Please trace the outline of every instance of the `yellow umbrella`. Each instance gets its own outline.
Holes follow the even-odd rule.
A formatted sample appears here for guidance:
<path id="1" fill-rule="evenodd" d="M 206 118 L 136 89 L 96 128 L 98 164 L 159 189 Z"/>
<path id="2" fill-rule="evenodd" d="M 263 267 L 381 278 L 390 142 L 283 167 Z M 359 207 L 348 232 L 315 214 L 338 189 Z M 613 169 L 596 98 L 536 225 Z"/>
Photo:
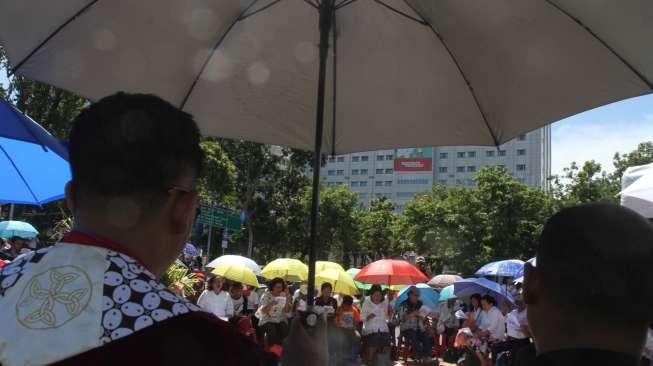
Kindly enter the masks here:
<path id="1" fill-rule="evenodd" d="M 218 275 L 230 280 L 253 286 L 258 287 L 260 286 L 256 277 L 255 273 L 249 268 L 241 264 L 234 263 L 230 263 L 226 262 L 219 265 L 213 269 L 211 273 Z"/>
<path id="2" fill-rule="evenodd" d="M 315 272 L 316 274 L 322 272 L 323 270 L 330 269 L 337 269 L 343 271 L 345 271 L 343 267 L 339 264 L 334 262 L 326 261 L 316 261 L 315 264 Z"/>
<path id="3" fill-rule="evenodd" d="M 356 295 L 359 293 L 355 283 L 351 276 L 345 272 L 345 271 L 333 268 L 329 268 L 331 269 L 326 269 L 320 272 L 316 275 L 315 280 L 316 286 L 321 286 L 323 283 L 328 282 L 333 286 L 333 292 L 339 293 L 345 295 Z"/>
<path id="4" fill-rule="evenodd" d="M 272 261 L 265 266 L 261 272 L 261 276 L 262 276 L 268 279 L 272 279 L 276 277 L 280 277 L 287 281 L 305 281 L 308 277 L 308 266 L 296 259 L 288 258 L 281 258 Z"/>

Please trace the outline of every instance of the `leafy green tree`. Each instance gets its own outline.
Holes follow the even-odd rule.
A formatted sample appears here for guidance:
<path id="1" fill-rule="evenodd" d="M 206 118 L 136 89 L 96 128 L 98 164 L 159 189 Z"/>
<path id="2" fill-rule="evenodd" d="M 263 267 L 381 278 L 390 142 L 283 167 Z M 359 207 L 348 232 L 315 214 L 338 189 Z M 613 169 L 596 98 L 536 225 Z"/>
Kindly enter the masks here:
<path id="1" fill-rule="evenodd" d="M 611 202 L 616 203 L 618 200 L 616 195 L 619 191 L 618 185 L 615 182 L 606 172 L 602 171 L 601 165 L 593 160 L 585 162 L 581 168 L 573 161 L 568 168 L 564 168 L 564 176 L 562 179 L 558 177 L 554 177 L 552 187 L 552 191 L 553 195 L 561 207 L 566 207 L 584 203 L 600 201 Z"/>
<path id="2" fill-rule="evenodd" d="M 611 178 L 619 185 L 624 172 L 628 167 L 648 164 L 653 162 L 653 141 L 647 141 L 639 144 L 637 148 L 629 153 L 623 154 L 615 153 L 613 160 L 613 164 L 616 170 L 611 174 Z"/>
<path id="3" fill-rule="evenodd" d="M 390 199 L 383 197 L 371 201 L 369 210 L 362 216 L 360 227 L 360 233 L 361 237 L 360 244 L 362 252 L 372 258 L 386 257 L 394 251 L 395 242 L 393 229 L 397 220 L 397 216 L 394 212 L 394 205 Z"/>
<path id="4" fill-rule="evenodd" d="M 232 206 L 235 202 L 234 192 L 235 186 L 235 169 L 234 165 L 218 142 L 209 140 L 199 143 L 205 155 L 205 167 L 204 174 L 200 179 L 198 187 L 201 202 L 209 205 L 228 206 Z"/>

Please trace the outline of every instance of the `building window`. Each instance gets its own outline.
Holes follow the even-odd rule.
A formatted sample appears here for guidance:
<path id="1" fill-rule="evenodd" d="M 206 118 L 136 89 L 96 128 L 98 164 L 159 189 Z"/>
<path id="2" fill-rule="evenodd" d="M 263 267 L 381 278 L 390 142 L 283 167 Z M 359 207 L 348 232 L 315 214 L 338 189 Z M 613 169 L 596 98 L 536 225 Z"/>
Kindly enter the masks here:
<path id="1" fill-rule="evenodd" d="M 352 158 L 352 162 L 359 162 L 360 158 L 359 156 L 353 156 Z"/>
<path id="2" fill-rule="evenodd" d="M 376 174 L 383 174 L 383 169 L 376 169 Z"/>
<path id="3" fill-rule="evenodd" d="M 446 159 L 448 158 L 448 154 L 447 152 L 443 152 L 439 154 L 440 159 Z"/>
<path id="4" fill-rule="evenodd" d="M 340 176 L 344 175 L 344 170 L 337 170 L 336 173 L 336 175 Z"/>
<path id="5" fill-rule="evenodd" d="M 389 169 L 385 169 L 385 174 L 393 174 L 393 169 L 391 168 Z"/>
<path id="6" fill-rule="evenodd" d="M 447 167 L 439 167 L 438 170 L 439 173 L 447 173 L 448 169 Z"/>
<path id="7" fill-rule="evenodd" d="M 415 185 L 427 185 L 429 182 L 429 180 L 425 178 L 420 178 L 422 179 L 417 178 L 419 179 L 399 179 L 397 182 L 402 185 L 406 184 Z"/>
<path id="8" fill-rule="evenodd" d="M 367 198 L 367 193 L 358 193 L 359 199 L 363 200 Z"/>
<path id="9" fill-rule="evenodd" d="M 383 185 L 383 181 L 376 181 L 375 184 L 375 186 L 380 187 L 384 186 Z"/>
<path id="10" fill-rule="evenodd" d="M 392 181 L 385 181 L 384 184 L 384 186 L 389 187 L 393 186 L 392 185 Z"/>
<path id="11" fill-rule="evenodd" d="M 486 150 L 486 157 L 494 157 L 495 153 L 495 151 L 493 150 Z"/>
<path id="12" fill-rule="evenodd" d="M 505 169 L 505 165 L 501 164 L 497 165 L 499 168 Z"/>
<path id="13" fill-rule="evenodd" d="M 456 167 L 456 172 L 465 172 L 465 167 L 463 166 L 460 166 Z"/>
<path id="14" fill-rule="evenodd" d="M 519 171 L 525 171 L 526 169 L 526 165 L 524 164 L 517 164 L 516 166 L 516 170 Z"/>
<path id="15" fill-rule="evenodd" d="M 361 175 L 367 175 L 368 173 L 368 169 L 361 169 L 360 172 Z"/>
<path id="16" fill-rule="evenodd" d="M 517 181 L 521 183 L 525 183 L 526 179 L 525 181 L 525 178 L 516 178 Z"/>
<path id="17" fill-rule="evenodd" d="M 498 152 L 498 156 L 506 156 L 506 150 L 499 150 Z"/>
<path id="18" fill-rule="evenodd" d="M 526 134 L 522 134 L 520 135 L 519 135 L 518 139 L 519 141 L 523 141 L 526 140 Z"/>
<path id="19" fill-rule="evenodd" d="M 327 175 L 329 176 L 333 176 L 335 174 L 335 170 L 328 170 Z"/>
<path id="20" fill-rule="evenodd" d="M 520 156 L 526 155 L 526 149 L 517 149 L 517 155 Z"/>
<path id="21" fill-rule="evenodd" d="M 367 181 L 360 181 L 360 187 L 367 187 L 368 183 Z"/>
<path id="22" fill-rule="evenodd" d="M 393 160 L 393 155 L 387 155 L 385 156 L 386 160 Z"/>
<path id="23" fill-rule="evenodd" d="M 474 172 L 476 171 L 476 167 L 474 166 L 467 166 L 467 172 Z"/>
<path id="24" fill-rule="evenodd" d="M 330 157 L 328 160 L 329 163 L 333 163 L 335 162 L 335 158 L 334 157 Z"/>
<path id="25" fill-rule="evenodd" d="M 466 183 L 469 186 L 473 186 L 475 185 L 475 181 L 472 179 L 468 179 L 467 178 Z"/>
<path id="26" fill-rule="evenodd" d="M 477 157 L 476 156 L 476 152 L 474 151 L 471 151 L 467 152 L 468 157 L 473 158 Z"/>
<path id="27" fill-rule="evenodd" d="M 345 157 L 343 156 L 339 156 L 341 157 L 337 157 L 337 162 L 343 162 L 345 161 Z"/>
<path id="28" fill-rule="evenodd" d="M 463 180 L 461 179 L 456 179 L 456 185 L 463 185 Z"/>
<path id="29" fill-rule="evenodd" d="M 377 155 L 376 158 L 377 161 L 381 161 L 384 160 L 384 156 L 382 155 Z"/>
<path id="30" fill-rule="evenodd" d="M 416 192 L 398 192 L 397 191 L 396 196 L 398 199 L 408 199 L 413 198 L 416 194 Z"/>
<path id="31" fill-rule="evenodd" d="M 460 158 L 465 158 L 465 152 L 457 152 L 457 157 Z"/>
<path id="32" fill-rule="evenodd" d="M 439 182 L 438 183 L 441 185 L 447 185 L 447 180 L 445 179 L 441 179 L 437 181 Z"/>
<path id="33" fill-rule="evenodd" d="M 369 157 L 367 156 L 361 156 L 361 161 L 363 162 L 367 162 L 369 159 Z"/>
<path id="34" fill-rule="evenodd" d="M 352 175 L 359 175 L 359 170 L 357 169 L 353 169 L 351 172 Z"/>
<path id="35" fill-rule="evenodd" d="M 357 181 L 351 181 L 351 187 L 357 187 L 359 186 L 359 182 Z"/>

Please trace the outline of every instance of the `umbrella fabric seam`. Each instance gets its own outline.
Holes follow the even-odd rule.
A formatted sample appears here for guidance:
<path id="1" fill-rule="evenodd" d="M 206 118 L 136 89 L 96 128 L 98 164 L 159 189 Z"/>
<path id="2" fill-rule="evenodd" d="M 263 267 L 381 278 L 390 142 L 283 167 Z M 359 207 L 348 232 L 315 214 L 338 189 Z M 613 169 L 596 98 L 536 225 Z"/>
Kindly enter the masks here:
<path id="1" fill-rule="evenodd" d="M 392 11 L 398 14 L 403 16 L 408 19 L 412 20 L 422 25 L 428 25 L 428 24 L 423 18 L 421 19 L 416 18 L 404 12 L 394 8 L 391 6 L 380 0 L 374 0 L 375 2 Z M 414 11 L 416 10 L 414 9 L 410 8 Z"/>
<path id="2" fill-rule="evenodd" d="M 250 17 L 254 15 L 267 9 L 268 8 L 273 6 L 280 2 L 282 0 L 274 0 L 274 1 L 248 14 L 242 14 L 238 19 L 238 21 L 241 21 Z"/>
<path id="3" fill-rule="evenodd" d="M 227 36 L 235 26 L 241 19 L 241 17 L 249 11 L 259 0 L 253 0 L 234 20 L 229 26 L 225 32 L 220 37 L 214 46 L 211 52 L 205 60 L 200 69 L 189 88 L 182 101 L 179 107 L 179 109 L 183 110 L 195 87 L 200 78 L 209 62 L 214 55 L 218 48 L 222 43 Z"/>
<path id="4" fill-rule="evenodd" d="M 593 31 L 586 25 L 580 20 L 574 16 L 557 4 L 549 0 L 545 0 L 546 4 L 547 3 L 556 9 L 561 13 L 568 17 L 581 27 L 616 57 L 632 72 L 649 87 L 649 89 L 653 90 L 653 81 L 650 81 L 633 66 L 623 57 L 618 53 Z"/>
<path id="5" fill-rule="evenodd" d="M 431 30 L 433 33 L 439 40 L 449 55 L 452 61 L 455 65 L 466 84 L 469 91 L 485 124 L 485 126 L 489 132 L 497 149 L 500 145 L 500 142 L 495 133 L 492 129 L 485 113 L 482 108 L 474 89 L 462 69 L 456 58 L 440 33 L 436 31 L 432 24 L 425 19 L 423 15 L 406 0 L 403 2 L 414 11 L 424 22 Z"/>
<path id="6" fill-rule="evenodd" d="M 10 76 L 14 75 L 23 65 L 26 62 L 37 52 L 54 37 L 69 24 L 77 18 L 88 10 L 92 6 L 100 0 L 93 0 L 79 10 L 72 16 L 66 21 L 58 27 L 47 37 L 21 61 L 15 67 L 11 69 Z"/>

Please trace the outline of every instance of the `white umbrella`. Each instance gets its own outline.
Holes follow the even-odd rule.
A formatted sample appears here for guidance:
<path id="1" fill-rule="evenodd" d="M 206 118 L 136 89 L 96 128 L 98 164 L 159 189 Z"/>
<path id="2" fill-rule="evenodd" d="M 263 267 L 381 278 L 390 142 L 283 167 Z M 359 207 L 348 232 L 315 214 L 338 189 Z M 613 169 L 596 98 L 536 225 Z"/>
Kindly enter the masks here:
<path id="1" fill-rule="evenodd" d="M 313 290 L 320 155 L 324 149 L 336 153 L 397 147 L 465 144 L 497 145 L 527 131 L 590 108 L 653 91 L 653 49 L 651 45 L 653 1 L 647 0 L 402 0 L 247 0 L 180 1 L 176 0 L 53 1 L 11 0 L 0 2 L 0 36 L 14 72 L 77 92 L 94 100 L 118 90 L 155 93 L 194 115 L 205 134 L 315 150 L 309 255 L 309 293 Z"/>
<path id="2" fill-rule="evenodd" d="M 648 218 L 653 218 L 653 163 L 645 165 L 632 167 L 627 168 L 623 175 L 622 179 L 621 204 L 635 211 Z"/>
<path id="3" fill-rule="evenodd" d="M 235 255 L 224 255 L 215 259 L 207 264 L 206 267 L 212 268 L 216 268 L 220 265 L 226 263 L 236 263 L 248 268 L 252 270 L 254 274 L 259 275 L 261 271 L 260 266 L 256 262 L 249 258 L 241 256 Z"/>

